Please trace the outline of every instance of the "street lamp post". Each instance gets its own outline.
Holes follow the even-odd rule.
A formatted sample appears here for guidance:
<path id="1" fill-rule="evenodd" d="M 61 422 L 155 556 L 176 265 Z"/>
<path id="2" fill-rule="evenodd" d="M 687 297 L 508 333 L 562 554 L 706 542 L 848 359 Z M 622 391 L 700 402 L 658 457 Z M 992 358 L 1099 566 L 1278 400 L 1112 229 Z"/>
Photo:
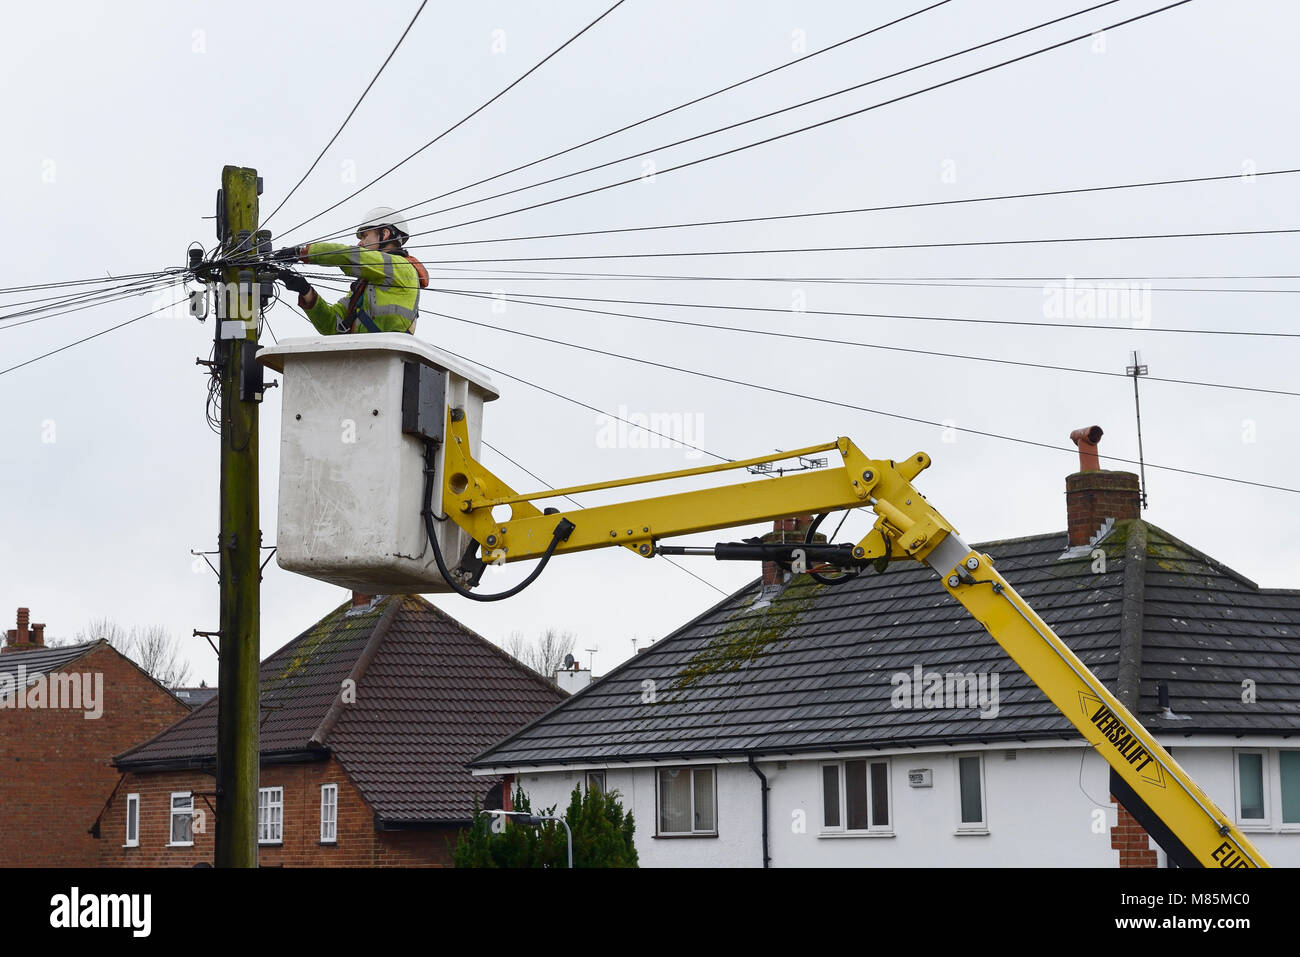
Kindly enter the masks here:
<path id="1" fill-rule="evenodd" d="M 534 814 L 529 812 L 517 811 L 492 810 L 484 812 L 494 816 L 498 815 L 513 818 L 520 824 L 534 827 L 539 826 L 545 821 L 555 821 L 560 823 L 566 831 L 567 845 L 567 860 L 569 869 L 573 869 L 573 846 L 571 829 L 563 818 L 551 815 Z"/>

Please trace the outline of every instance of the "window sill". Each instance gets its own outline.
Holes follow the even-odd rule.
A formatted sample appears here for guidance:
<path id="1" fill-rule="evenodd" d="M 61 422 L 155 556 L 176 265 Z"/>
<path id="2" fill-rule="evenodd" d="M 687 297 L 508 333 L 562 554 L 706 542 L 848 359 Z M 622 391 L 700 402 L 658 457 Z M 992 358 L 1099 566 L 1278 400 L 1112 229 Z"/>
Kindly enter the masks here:
<path id="1" fill-rule="evenodd" d="M 818 838 L 831 839 L 885 838 L 894 838 L 896 833 L 891 830 L 868 830 L 866 831 L 823 831 L 818 834 Z"/>
<path id="2" fill-rule="evenodd" d="M 653 835 L 653 839 L 686 839 L 695 838 L 716 839 L 718 836 L 717 832 L 708 832 L 688 833 L 684 832 L 682 833 L 662 833 Z"/>
<path id="3" fill-rule="evenodd" d="M 258 841 L 258 847 L 283 847 L 283 840 L 277 840 L 275 841 Z"/>
<path id="4" fill-rule="evenodd" d="M 173 848 L 188 847 L 193 847 L 195 842 L 191 841 L 189 842 L 170 842 L 165 845 L 165 847 Z"/>
<path id="5" fill-rule="evenodd" d="M 124 849 L 132 849 L 140 847 L 137 841 L 136 843 L 126 843 L 120 846 Z"/>
<path id="6" fill-rule="evenodd" d="M 954 831 L 955 836 L 988 836 L 990 832 L 987 827 L 969 827 L 967 828 L 959 828 Z"/>
<path id="7" fill-rule="evenodd" d="M 335 840 L 324 840 L 318 841 L 318 846 L 327 847 L 334 847 L 338 846 L 338 842 L 335 838 Z"/>

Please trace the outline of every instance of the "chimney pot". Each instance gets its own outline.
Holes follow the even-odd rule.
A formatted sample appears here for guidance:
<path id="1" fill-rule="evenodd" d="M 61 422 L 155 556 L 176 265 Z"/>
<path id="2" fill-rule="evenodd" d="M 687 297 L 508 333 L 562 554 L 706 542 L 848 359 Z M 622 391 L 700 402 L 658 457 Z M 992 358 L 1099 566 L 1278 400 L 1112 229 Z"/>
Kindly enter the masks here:
<path id="1" fill-rule="evenodd" d="M 1080 471 L 1099 471 L 1100 467 L 1097 446 L 1104 433 L 1098 425 L 1076 429 L 1070 433 L 1070 438 L 1078 447 L 1080 455 Z"/>
<path id="2" fill-rule="evenodd" d="M 17 611 L 17 628 L 6 631 L 7 641 L 4 647 L 0 649 L 0 653 L 16 652 L 44 646 L 43 633 L 45 624 L 37 624 L 29 629 L 30 617 L 30 609 L 21 606 Z"/>

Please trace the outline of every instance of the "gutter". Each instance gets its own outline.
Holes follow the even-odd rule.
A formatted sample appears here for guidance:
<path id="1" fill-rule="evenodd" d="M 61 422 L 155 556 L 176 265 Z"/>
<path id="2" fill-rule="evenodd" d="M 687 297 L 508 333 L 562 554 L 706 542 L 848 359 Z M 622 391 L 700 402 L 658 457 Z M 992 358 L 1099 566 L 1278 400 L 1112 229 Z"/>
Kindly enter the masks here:
<path id="1" fill-rule="evenodd" d="M 767 778 L 759 769 L 755 761 L 754 753 L 749 753 L 748 758 L 748 765 L 751 771 L 760 779 L 762 830 L 762 849 L 763 869 L 770 868 L 769 837 L 769 800 L 768 796 L 770 789 Z"/>
<path id="2" fill-rule="evenodd" d="M 144 773 L 168 771 L 198 770 L 214 774 L 217 759 L 211 755 L 163 758 L 139 760 L 114 761 L 113 766 L 122 772 L 139 772 Z M 271 752 L 261 752 L 258 764 L 262 766 L 285 764 L 294 764 L 321 761 L 329 758 L 330 750 L 326 748 L 303 748 L 299 749 Z"/>

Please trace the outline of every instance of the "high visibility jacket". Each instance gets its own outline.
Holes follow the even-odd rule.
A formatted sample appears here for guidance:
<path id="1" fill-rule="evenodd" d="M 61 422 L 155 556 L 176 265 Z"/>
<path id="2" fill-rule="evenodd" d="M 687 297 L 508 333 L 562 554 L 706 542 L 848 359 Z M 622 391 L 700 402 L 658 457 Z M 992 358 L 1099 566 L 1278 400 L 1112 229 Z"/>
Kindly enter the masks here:
<path id="1" fill-rule="evenodd" d="M 314 327 L 323 335 L 361 333 L 372 331 L 413 333 L 418 315 L 419 289 L 428 285 L 428 275 L 422 264 L 412 257 L 334 243 L 319 242 L 305 246 L 301 258 L 308 263 L 338 267 L 355 279 L 349 296 L 331 305 L 318 295 L 315 305 L 305 310 Z"/>

